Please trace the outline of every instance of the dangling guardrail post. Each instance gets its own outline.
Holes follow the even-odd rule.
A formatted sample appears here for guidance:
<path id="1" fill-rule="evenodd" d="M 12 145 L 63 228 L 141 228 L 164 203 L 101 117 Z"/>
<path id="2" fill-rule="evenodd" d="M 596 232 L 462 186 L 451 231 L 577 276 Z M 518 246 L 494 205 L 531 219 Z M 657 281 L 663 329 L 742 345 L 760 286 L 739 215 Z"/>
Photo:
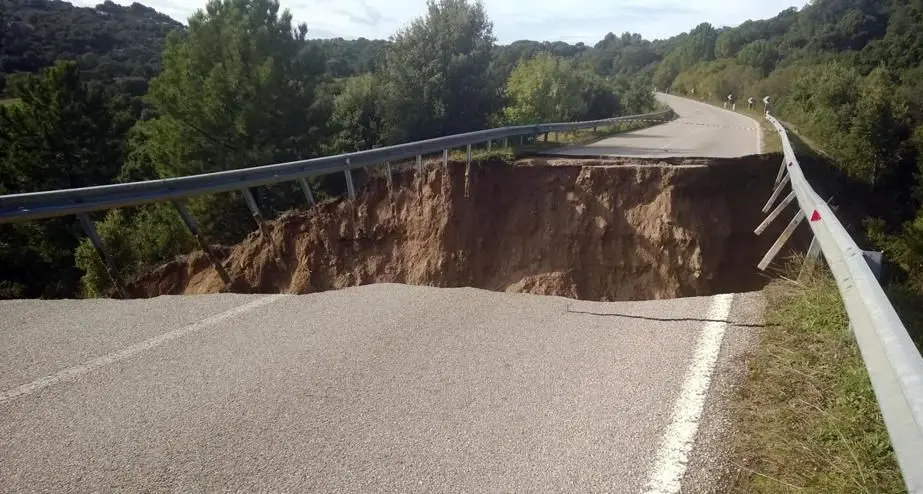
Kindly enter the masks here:
<path id="1" fill-rule="evenodd" d="M 109 278 L 116 290 L 120 298 L 124 299 L 127 298 L 127 291 L 116 273 L 112 259 L 105 250 L 101 240 L 96 230 L 93 222 L 87 213 L 81 213 L 77 215 L 83 229 L 100 258 L 103 264 Z"/>
<path id="2" fill-rule="evenodd" d="M 795 191 L 792 191 L 754 231 L 755 235 L 761 235 L 764 231 L 781 213 L 796 197 Z"/>
<path id="3" fill-rule="evenodd" d="M 781 182 L 786 171 L 787 166 L 786 160 L 783 158 L 781 165 L 776 177 L 775 181 L 775 185 L 777 185 Z"/>
<path id="4" fill-rule="evenodd" d="M 816 236 L 814 236 L 811 243 L 798 276 L 798 281 L 803 282 L 806 278 L 810 276 L 821 252 L 821 247 Z"/>
<path id="5" fill-rule="evenodd" d="M 248 188 L 241 189 L 241 191 L 250 210 L 256 222 L 262 237 L 271 247 L 274 253 L 276 263 L 283 270 L 287 269 L 286 264 L 282 258 L 281 251 L 277 245 L 273 242 L 265 223 L 264 219 L 257 205 L 251 190 Z"/>
<path id="6" fill-rule="evenodd" d="M 449 150 L 444 148 L 443 153 L 443 157 L 442 159 L 443 163 L 443 167 L 446 168 L 448 167 L 448 156 Z"/>
<path id="7" fill-rule="evenodd" d="M 356 193 L 351 173 L 351 171 L 348 167 L 344 172 L 346 180 L 347 190 L 348 196 L 350 200 L 356 200 Z M 347 167 L 351 164 L 349 158 L 346 158 L 346 163 Z"/>
<path id="8" fill-rule="evenodd" d="M 786 175 L 784 179 L 777 185 L 770 198 L 762 210 L 763 214 L 767 212 L 772 208 L 772 206 L 790 180 L 790 176 Z"/>
<path id="9" fill-rule="evenodd" d="M 466 150 L 466 161 L 467 165 L 471 165 L 472 155 L 472 145 L 468 143 Z"/>
<path id="10" fill-rule="evenodd" d="M 316 205 L 316 201 L 307 179 L 302 177 L 297 180 L 305 196 L 305 197 L 310 209 Z"/>
<path id="11" fill-rule="evenodd" d="M 392 172 L 391 166 L 389 161 L 386 161 L 385 163 L 387 180 L 387 184 L 390 189 L 393 185 L 393 181 Z"/>
<path id="12" fill-rule="evenodd" d="M 803 210 L 799 209 L 799 210 L 780 236 L 772 246 L 767 253 L 759 263 L 758 267 L 761 271 L 765 271 L 765 270 L 779 252 L 785 243 L 791 236 L 797 227 L 805 218 L 805 214 Z"/>
<path id="13" fill-rule="evenodd" d="M 418 172 L 422 173 L 423 169 L 423 162 L 422 155 L 417 155 L 416 158 L 416 165 Z"/>
<path id="14" fill-rule="evenodd" d="M 182 202 L 178 200 L 171 200 L 172 204 L 177 211 L 188 230 L 192 233 L 200 248 L 206 255 L 225 285 L 225 290 L 229 290 L 232 280 L 222 264 L 217 257 L 202 235 L 197 223 L 187 210 Z"/>

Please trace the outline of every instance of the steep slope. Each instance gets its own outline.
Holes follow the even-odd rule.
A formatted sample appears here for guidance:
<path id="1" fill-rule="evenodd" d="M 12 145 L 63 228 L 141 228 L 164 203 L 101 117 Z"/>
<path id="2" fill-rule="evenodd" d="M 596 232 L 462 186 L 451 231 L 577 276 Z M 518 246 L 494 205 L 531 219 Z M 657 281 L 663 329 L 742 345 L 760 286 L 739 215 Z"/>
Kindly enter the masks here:
<path id="1" fill-rule="evenodd" d="M 281 253 L 282 263 L 275 262 L 275 249 L 258 232 L 222 253 L 236 291 L 308 293 L 379 282 L 390 282 L 442 286 L 473 286 L 492 290 L 550 294 L 593 300 L 634 300 L 744 291 L 761 288 L 764 279 L 754 267 L 782 225 L 760 238 L 751 232 L 761 219 L 760 204 L 770 193 L 777 157 L 750 157 L 737 160 L 678 160 L 673 163 L 633 160 L 578 162 L 532 160 L 511 165 L 497 161 L 473 166 L 467 174 L 464 163 L 451 163 L 448 169 L 432 165 L 421 176 L 411 169 L 395 176 L 391 191 L 383 180 L 372 180 L 356 201 L 337 200 L 316 206 L 312 211 L 287 214 L 268 225 L 272 242 Z M 138 296 L 221 292 L 222 281 L 201 252 L 167 264 L 134 283 L 131 290 Z"/>

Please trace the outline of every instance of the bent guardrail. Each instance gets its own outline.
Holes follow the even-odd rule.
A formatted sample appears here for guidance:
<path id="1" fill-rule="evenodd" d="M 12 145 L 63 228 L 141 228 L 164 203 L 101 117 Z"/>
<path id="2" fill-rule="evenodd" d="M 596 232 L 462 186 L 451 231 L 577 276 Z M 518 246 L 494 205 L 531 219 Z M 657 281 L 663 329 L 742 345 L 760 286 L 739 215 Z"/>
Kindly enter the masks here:
<path id="1" fill-rule="evenodd" d="M 768 113 L 767 118 L 782 138 L 784 159 L 776 179 L 776 188 L 763 211 L 768 212 L 788 184 L 792 190 L 755 231 L 759 235 L 792 201 L 797 201 L 798 210 L 782 234 L 759 264 L 759 269 L 765 269 L 801 222 L 807 218 L 814 237 L 806 263 L 813 263 L 813 258 L 822 253 L 836 281 L 865 364 L 908 491 L 912 493 L 923 493 L 923 359 L 864 257 L 863 252 L 849 235 L 826 202 L 821 199 L 805 178 L 784 127 Z"/>
<path id="2" fill-rule="evenodd" d="M 204 239 L 194 219 L 185 208 L 182 200 L 200 195 L 233 191 L 241 192 L 260 230 L 264 231 L 263 218 L 250 188 L 292 181 L 299 183 L 309 206 L 314 206 L 314 196 L 305 178 L 339 172 L 345 173 L 348 197 L 355 199 L 355 191 L 351 171 L 370 166 L 386 165 L 390 181 L 390 162 L 416 159 L 416 166 L 421 170 L 424 156 L 442 153 L 443 166 L 447 163 L 449 150 L 463 147 L 467 148 L 467 159 L 470 164 L 472 146 L 486 142 L 489 148 L 492 142 L 517 137 L 524 138 L 554 132 L 570 131 L 634 121 L 666 121 L 673 114 L 672 110 L 589 121 L 541 124 L 498 128 L 448 136 L 345 154 L 198 175 L 128 183 L 0 196 L 0 224 L 72 215 L 76 215 L 102 260 L 115 287 L 123 296 L 125 292 L 106 253 L 89 213 L 98 211 L 170 201 L 187 227 L 208 256 L 226 285 L 232 282 Z"/>

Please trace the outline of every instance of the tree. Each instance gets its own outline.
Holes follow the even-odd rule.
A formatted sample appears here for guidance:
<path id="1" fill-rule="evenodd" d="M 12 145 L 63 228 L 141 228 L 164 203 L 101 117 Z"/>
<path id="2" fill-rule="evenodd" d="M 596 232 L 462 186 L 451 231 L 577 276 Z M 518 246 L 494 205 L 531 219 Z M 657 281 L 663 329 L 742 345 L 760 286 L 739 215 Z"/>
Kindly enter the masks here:
<path id="1" fill-rule="evenodd" d="M 739 29 L 728 29 L 721 33 L 716 40 L 715 51 L 715 56 L 718 58 L 735 57 L 744 43 L 743 36 Z"/>
<path id="2" fill-rule="evenodd" d="M 677 52 L 671 52 L 657 67 L 653 73 L 652 78 L 653 85 L 659 90 L 663 91 L 669 88 L 680 73 L 680 69 Z"/>
<path id="3" fill-rule="evenodd" d="M 638 114 L 653 111 L 656 101 L 648 81 L 642 78 L 635 78 L 628 80 L 623 78 L 617 85 L 617 91 L 621 96 L 620 100 L 621 105 L 620 112 L 624 115 L 629 115 Z"/>
<path id="4" fill-rule="evenodd" d="M 774 67 L 778 58 L 778 53 L 773 45 L 765 40 L 758 40 L 744 46 L 740 51 L 737 57 L 738 62 L 744 65 L 752 67 L 761 71 L 761 75 L 766 76 Z"/>
<path id="5" fill-rule="evenodd" d="M 0 106 L 0 194 L 29 192 L 105 184 L 111 182 L 118 172 L 122 157 L 122 143 L 125 131 L 112 115 L 102 91 L 85 85 L 81 80 L 77 66 L 73 63 L 59 62 L 53 66 L 21 81 L 15 91 L 22 100 L 14 105 Z M 74 292 L 80 275 L 74 264 L 73 250 L 82 234 L 73 217 L 3 226 L 0 236 L 0 263 L 4 268 L 3 281 L 0 285 L 0 297 L 66 296 Z"/>
<path id="6" fill-rule="evenodd" d="M 0 143 L 2 147 L 0 180 L 9 192 L 29 192 L 105 184 L 115 177 L 121 164 L 124 128 L 119 128 L 106 101 L 106 96 L 100 88 L 85 86 L 75 63 L 59 62 L 52 67 L 21 81 L 15 91 L 20 100 L 19 104 L 0 107 Z"/>
<path id="7" fill-rule="evenodd" d="M 291 14 L 287 11 L 280 12 L 276 0 L 212 0 L 190 18 L 188 32 L 184 39 L 175 35 L 168 38 L 163 58 L 163 72 L 151 81 L 148 99 L 158 117 L 139 124 L 140 147 L 132 152 L 132 167 L 139 169 L 152 169 L 158 177 L 178 176 L 238 168 L 312 157 L 321 150 L 321 143 L 328 137 L 329 103 L 318 102 L 314 95 L 325 68 L 315 46 L 306 44 L 307 27 L 303 24 L 293 28 Z M 190 204 L 205 230 L 214 238 L 231 242 L 253 228 L 243 201 L 232 194 L 206 197 Z M 291 207 L 296 196 L 292 187 L 261 188 L 260 203 L 267 209 L 266 214 Z"/>
<path id="8" fill-rule="evenodd" d="M 908 173 L 900 173 L 901 163 L 904 159 L 905 143 L 910 137 L 907 105 L 895 96 L 895 89 L 884 69 L 878 69 L 862 81 L 859 89 L 861 95 L 856 105 L 850 128 L 850 155 L 853 173 L 874 188 L 883 186 L 895 200 L 896 206 L 904 205 L 909 197 L 894 197 L 896 190 L 904 182 L 913 180 L 913 169 Z"/>
<path id="9" fill-rule="evenodd" d="M 94 7 L 75 7 L 69 3 L 50 0 L 5 0 L 0 3 L 0 67 L 0 73 L 35 72 L 60 60 L 76 60 L 85 80 L 101 80 L 107 84 L 120 77 L 139 76 L 148 78 L 159 70 L 160 57 L 167 32 L 184 30 L 182 24 L 161 13 L 137 3 L 130 6 L 120 6 L 110 1 L 103 2 Z"/>
<path id="10" fill-rule="evenodd" d="M 685 69 L 701 61 L 709 61 L 715 58 L 716 43 L 719 35 L 717 30 L 710 23 L 702 23 L 691 31 L 677 50 L 680 68 Z"/>
<path id="11" fill-rule="evenodd" d="M 429 0 L 427 4 L 428 11 L 425 17 L 419 18 L 395 35 L 384 73 L 385 89 L 382 105 L 387 129 L 386 140 L 392 143 L 416 140 L 480 129 L 485 127 L 491 113 L 499 106 L 499 88 L 495 86 L 489 72 L 493 42 L 492 26 L 481 3 L 470 3 L 466 0 Z"/>
<path id="12" fill-rule="evenodd" d="M 379 104 L 380 91 L 376 77 L 370 74 L 365 74 L 347 80 L 341 92 L 334 98 L 332 120 L 338 128 L 335 138 L 334 149 L 338 152 L 350 152 L 371 149 L 380 143 L 382 125 Z"/>
<path id="13" fill-rule="evenodd" d="M 583 93 L 585 84 L 572 62 L 544 53 L 531 60 L 521 62 L 512 72 L 505 91 L 510 104 L 504 110 L 505 119 L 510 123 L 525 124 L 574 120 L 586 112 L 587 106 Z"/>

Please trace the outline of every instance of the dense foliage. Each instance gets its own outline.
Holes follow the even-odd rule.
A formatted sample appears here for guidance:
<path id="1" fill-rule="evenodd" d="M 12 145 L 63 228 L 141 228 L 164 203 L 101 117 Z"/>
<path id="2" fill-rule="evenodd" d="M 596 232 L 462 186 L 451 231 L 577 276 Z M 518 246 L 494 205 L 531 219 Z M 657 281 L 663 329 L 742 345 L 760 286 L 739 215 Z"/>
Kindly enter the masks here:
<path id="1" fill-rule="evenodd" d="M 169 17 L 138 3 L 125 7 L 107 1 L 94 8 L 82 8 L 57 0 L 0 0 L 0 76 L 21 73 L 33 73 L 60 60 L 72 60 L 78 63 L 85 78 L 105 81 L 144 94 L 144 82 L 160 71 L 159 62 L 164 40 L 168 33 L 182 30 L 183 26 Z M 0 84 L 0 95 L 4 92 Z"/>
<path id="2" fill-rule="evenodd" d="M 661 89 L 713 100 L 723 100 L 729 95 L 742 104 L 748 98 L 772 97 L 773 113 L 785 119 L 832 158 L 836 172 L 841 173 L 853 196 L 834 198 L 839 201 L 865 204 L 867 218 L 865 225 L 874 247 L 884 249 L 907 275 L 906 281 L 923 296 L 923 149 L 923 68 L 923 0 L 816 0 L 800 11 L 789 8 L 772 19 L 747 22 L 736 28 L 717 30 L 705 23 L 686 35 L 680 36 L 655 71 L 653 81 Z"/>
<path id="3" fill-rule="evenodd" d="M 2 57 L 9 95 L 20 99 L 0 107 L 0 193 L 10 193 L 187 175 L 310 157 L 485 128 L 493 124 L 610 117 L 626 111 L 643 112 L 654 106 L 648 83 L 628 75 L 652 70 L 651 44 L 635 36 L 605 39 L 601 47 L 522 41 L 498 48 L 483 4 L 467 0 L 429 0 L 427 12 L 388 40 L 309 40 L 306 25 L 295 26 L 276 0 L 212 0 L 183 27 L 140 4 L 122 8 L 111 3 L 81 9 L 53 0 L 1 0 L 3 24 L 15 30 L 16 42 L 6 43 L 12 31 L 4 30 Z M 0 297 L 96 295 L 108 293 L 110 282 L 100 259 L 73 218 L 3 227 L 0 248 Z M 128 278 L 171 256 L 189 251 L 195 243 L 170 203 L 97 214 L 97 230 L 121 276 Z M 187 206 L 209 241 L 232 242 L 255 228 L 252 216 L 239 194 L 220 194 L 189 200 Z M 292 183 L 252 190 L 263 215 L 269 218 L 304 201 Z M 341 193 L 341 176 L 331 176 L 312 184 L 319 195 Z M 547 111 L 547 101 L 555 101 L 553 111 Z M 75 62 L 52 65 L 61 58 Z"/>
<path id="4" fill-rule="evenodd" d="M 36 76 L 26 79 L 17 89 L 22 103 L 0 107 L 0 193 L 61 189 L 106 183 L 119 172 L 126 129 L 115 117 L 102 92 L 81 82 L 78 69 L 73 63 L 60 62 Z M 49 221 L 7 225 L 0 227 L 0 264 L 4 270 L 0 286 L 0 296 L 62 296 L 71 294 L 80 273 L 74 268 L 73 251 L 79 239 L 79 229 L 72 218 L 62 218 Z"/>

